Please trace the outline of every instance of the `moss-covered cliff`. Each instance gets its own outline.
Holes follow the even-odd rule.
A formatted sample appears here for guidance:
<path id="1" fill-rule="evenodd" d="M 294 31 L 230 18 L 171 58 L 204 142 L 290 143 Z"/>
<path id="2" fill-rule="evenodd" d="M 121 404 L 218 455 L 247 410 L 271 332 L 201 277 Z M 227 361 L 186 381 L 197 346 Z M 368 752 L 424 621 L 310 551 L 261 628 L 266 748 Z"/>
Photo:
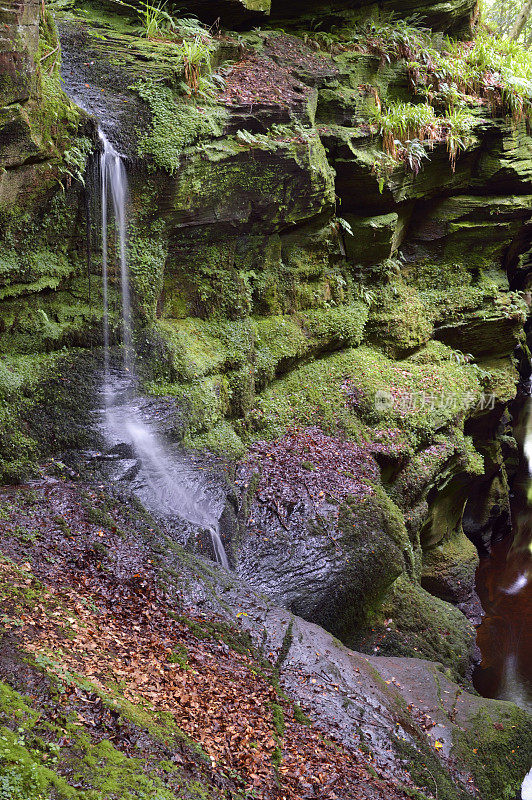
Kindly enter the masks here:
<path id="1" fill-rule="evenodd" d="M 61 3 L 53 13 L 31 3 L 9 10 L 15 48 L 4 47 L 0 144 L 0 477 L 5 483 L 27 478 L 45 456 L 87 445 L 87 420 L 78 412 L 91 406 L 99 358 L 86 351 L 101 344 L 102 308 L 96 190 L 89 164 L 97 120 L 127 159 L 131 188 L 128 247 L 135 312 L 135 335 L 145 393 L 167 398 L 179 411 L 178 435 L 186 446 L 225 459 L 231 487 L 223 517 L 224 540 L 235 572 L 279 604 L 367 652 L 442 661 L 456 679 L 468 676 L 474 651 L 473 611 L 476 552 L 466 533 L 505 528 L 508 518 L 508 476 L 504 460 L 514 449 L 508 407 L 517 392 L 519 354 L 527 352 L 524 332 L 529 302 L 527 271 L 532 215 L 532 144 L 527 132 L 530 101 L 522 87 L 532 71 L 523 55 L 479 30 L 472 41 L 443 39 L 443 32 L 470 37 L 476 20 L 470 3 L 349 8 L 344 4 L 307 6 L 246 3 L 189 4 L 189 10 L 209 23 L 215 5 L 224 27 L 208 30 L 195 20 L 160 15 L 149 36 L 139 13 L 111 2 L 104 4 Z M 112 302 L 112 340 L 119 340 Z"/>

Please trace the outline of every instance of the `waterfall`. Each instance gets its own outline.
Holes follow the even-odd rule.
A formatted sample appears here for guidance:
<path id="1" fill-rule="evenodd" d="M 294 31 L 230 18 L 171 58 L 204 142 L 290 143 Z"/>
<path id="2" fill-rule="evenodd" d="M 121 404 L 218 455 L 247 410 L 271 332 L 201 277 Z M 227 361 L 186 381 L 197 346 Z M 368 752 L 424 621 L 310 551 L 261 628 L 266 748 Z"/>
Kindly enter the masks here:
<path id="1" fill-rule="evenodd" d="M 102 146 L 102 151 L 100 160 L 101 178 L 102 240 L 102 251 L 104 298 L 104 346 L 107 372 L 109 364 L 108 289 L 108 194 L 110 190 L 116 227 L 117 241 L 117 252 L 120 269 L 122 314 L 122 325 L 124 356 L 124 368 L 131 373 L 134 363 L 134 353 L 132 345 L 132 322 L 126 242 L 127 232 L 126 214 L 128 193 L 127 175 L 123 160 L 101 130 L 99 135 Z"/>
<path id="2" fill-rule="evenodd" d="M 521 796 L 522 800 L 532 800 L 532 767 L 525 777 L 522 783 L 521 790 Z"/>
<path id="3" fill-rule="evenodd" d="M 137 492 L 147 507 L 162 516 L 171 517 L 176 515 L 205 530 L 209 534 L 215 559 L 224 569 L 229 569 L 229 563 L 219 532 L 219 518 L 202 480 L 182 455 L 170 450 L 161 439 L 153 424 L 142 417 L 141 398 L 137 389 L 135 362 L 136 356 L 133 344 L 131 306 L 127 249 L 127 218 L 128 186 L 127 175 L 123 159 L 100 129 L 99 134 L 102 149 L 100 159 L 100 182 L 103 291 L 104 383 L 105 410 L 104 415 L 104 432 L 111 445 L 126 444 L 132 449 L 138 462 L 137 477 Z M 116 232 L 116 255 L 120 270 L 122 336 L 123 340 L 123 371 L 121 375 L 111 370 L 109 350 L 109 248 L 108 235 L 110 201 L 111 200 Z"/>

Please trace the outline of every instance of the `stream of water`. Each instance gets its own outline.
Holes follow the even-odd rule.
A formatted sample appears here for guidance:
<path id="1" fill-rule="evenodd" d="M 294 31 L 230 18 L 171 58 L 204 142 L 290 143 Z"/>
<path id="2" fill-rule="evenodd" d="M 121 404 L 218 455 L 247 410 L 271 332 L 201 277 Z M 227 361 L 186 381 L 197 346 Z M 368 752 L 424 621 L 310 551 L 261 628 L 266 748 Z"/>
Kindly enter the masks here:
<path id="1" fill-rule="evenodd" d="M 129 471 L 133 488 L 147 509 L 162 517 L 178 516 L 195 526 L 208 531 L 216 561 L 229 570 L 229 562 L 219 533 L 220 499 L 215 497 L 206 482 L 184 454 L 166 444 L 157 428 L 157 422 L 145 413 L 145 404 L 138 390 L 136 371 L 136 356 L 133 344 L 132 319 L 127 251 L 127 216 L 128 188 L 127 175 L 123 159 L 100 130 L 102 151 L 100 158 L 100 183 L 104 320 L 104 358 L 103 413 L 102 428 L 107 442 L 111 449 L 121 448 L 131 455 Z M 123 363 L 120 370 L 110 368 L 109 303 L 109 248 L 108 235 L 110 206 L 114 216 L 116 235 L 116 257 L 120 272 Z"/>
<path id="2" fill-rule="evenodd" d="M 520 438 L 523 452 L 523 464 L 515 484 L 512 502 L 512 535 L 493 545 L 491 555 L 481 560 L 477 575 L 477 591 L 486 615 L 477 631 L 477 641 L 482 654 L 482 660 L 474 676 L 474 684 L 481 694 L 488 697 L 509 700 L 532 712 L 532 397 L 529 396 L 522 413 Z"/>

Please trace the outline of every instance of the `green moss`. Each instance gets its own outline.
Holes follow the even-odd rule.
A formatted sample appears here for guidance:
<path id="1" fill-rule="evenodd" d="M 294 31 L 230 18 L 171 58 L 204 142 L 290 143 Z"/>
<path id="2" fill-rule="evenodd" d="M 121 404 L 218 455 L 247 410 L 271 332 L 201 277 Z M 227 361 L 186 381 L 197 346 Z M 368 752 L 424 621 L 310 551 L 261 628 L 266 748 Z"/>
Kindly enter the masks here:
<path id="1" fill-rule="evenodd" d="M 206 101 L 201 105 L 176 95 L 168 86 L 148 80 L 138 82 L 132 87 L 149 107 L 152 115 L 152 126 L 149 132 L 141 136 L 138 145 L 138 156 L 151 156 L 154 164 L 170 173 L 174 173 L 179 167 L 183 150 L 198 140 L 210 136 L 221 136 L 228 112 L 222 107 Z"/>
<path id="2" fill-rule="evenodd" d="M 101 304 L 101 285 L 99 281 L 91 282 L 91 296 L 88 291 L 88 284 L 84 281 L 76 281 L 63 291 L 38 294 L 4 301 L 0 304 L 3 316 L 0 326 L 0 351 L 15 353 L 33 353 L 43 350 L 59 350 L 64 347 L 100 343 L 103 308 Z M 111 318 L 111 326 L 115 322 L 114 314 Z"/>
<path id="3" fill-rule="evenodd" d="M 252 305 L 251 289 L 245 272 L 238 269 L 235 247 L 235 240 L 212 244 L 199 244 L 192 250 L 187 250 L 178 261 L 168 263 L 168 268 L 173 280 L 179 287 L 180 296 L 185 303 L 190 315 L 205 317 L 215 314 L 219 318 L 235 319 L 244 316 L 251 311 Z M 212 176 L 206 176 L 206 180 L 210 180 Z"/>
<path id="4" fill-rule="evenodd" d="M 141 230 L 131 225 L 128 230 L 128 257 L 131 279 L 134 292 L 136 309 L 140 316 L 149 321 L 155 318 L 158 301 L 162 291 L 164 268 L 167 256 L 167 246 L 164 234 L 164 225 L 162 221 L 152 222 L 149 227 Z"/>
<path id="5" fill-rule="evenodd" d="M 285 632 L 281 646 L 275 664 L 275 670 L 278 674 L 289 653 L 293 640 L 293 625 L 294 619 L 292 616 Z"/>
<path id="6" fill-rule="evenodd" d="M 399 282 L 395 282 L 387 287 L 377 290 L 371 308 L 370 316 L 367 327 L 369 340 L 380 346 L 389 354 L 396 357 L 409 352 L 427 343 L 432 336 L 433 328 L 425 306 L 416 290 Z"/>
<path id="7" fill-rule="evenodd" d="M 240 438 L 230 424 L 226 421 L 221 421 L 207 432 L 198 434 L 186 435 L 184 439 L 184 444 L 194 450 L 211 452 L 223 458 L 234 460 L 241 458 L 244 454 L 246 450 L 245 446 Z"/>
<path id="8" fill-rule="evenodd" d="M 476 569 L 478 565 L 478 554 L 474 544 L 460 531 L 453 537 L 441 541 L 435 546 L 423 551 L 423 565 L 421 579 L 422 586 L 432 594 L 450 601 L 458 600 L 474 586 Z"/>
<path id="9" fill-rule="evenodd" d="M 56 725 L 42 719 L 42 713 L 32 708 L 28 701 L 5 684 L 0 684 L 0 717 L 12 726 L 16 724 L 16 733 L 7 727 L 0 727 L 0 796 L 6 800 L 43 800 L 52 794 L 62 800 L 75 800 L 82 797 L 92 800 L 176 800 L 176 785 L 180 787 L 184 797 L 200 797 L 209 798 L 213 796 L 209 788 L 197 780 L 187 781 L 175 765 L 160 760 L 150 764 L 144 759 L 127 756 L 115 748 L 109 740 L 95 742 L 86 731 L 64 718 Z M 108 693 L 99 690 L 103 703 L 115 713 L 119 711 L 125 719 L 132 721 L 164 744 L 188 743 L 188 737 L 181 735 L 171 719 L 142 710 L 122 699 L 116 703 Z"/>
<path id="10" fill-rule="evenodd" d="M 207 322 L 197 318 L 190 317 L 182 320 L 161 320 L 157 322 L 157 326 L 169 349 L 172 369 L 178 379 L 188 381 L 210 374 L 220 372 L 226 364 L 228 353 L 224 344 L 217 335 L 218 331 Z"/>
<path id="11" fill-rule="evenodd" d="M 259 385 L 263 386 L 272 381 L 278 368 L 282 364 L 287 368 L 290 364 L 294 365 L 308 350 L 308 340 L 296 319 L 290 316 L 283 316 L 277 317 L 273 316 L 256 320 L 255 325 L 257 333 L 257 342 L 255 366 Z"/>
<path id="12" fill-rule="evenodd" d="M 282 435 L 292 424 L 317 424 L 332 432 L 342 430 L 359 439 L 376 436 L 366 426 L 378 426 L 379 441 L 393 443 L 394 448 L 407 441 L 416 447 L 441 427 L 455 420 L 457 411 L 454 405 L 443 402 L 446 397 L 456 398 L 464 412 L 476 402 L 481 389 L 475 371 L 470 364 L 457 363 L 449 358 L 450 349 L 438 343 L 432 343 L 412 358 L 396 362 L 374 348 L 363 346 L 326 357 L 303 366 L 277 381 L 260 396 L 248 418 L 252 433 L 272 438 Z M 376 406 L 376 392 L 384 392 L 386 404 Z M 424 397 L 436 397 L 435 403 L 423 402 Z"/>
<path id="13" fill-rule="evenodd" d="M 377 643 L 379 655 L 398 655 L 421 658 L 440 662 L 450 668 L 455 679 L 461 680 L 469 667 L 470 654 L 475 640 L 475 630 L 462 613 L 453 606 L 433 596 L 405 576 L 401 576 L 397 579 L 389 596 L 370 620 L 370 630 L 366 631 L 353 643 L 357 646 L 372 650 Z M 384 621 L 392 619 L 392 623 L 384 624 Z"/>
<path id="14" fill-rule="evenodd" d="M 114 748 L 110 741 L 103 740 L 85 752 L 73 768 L 71 779 L 73 783 L 81 783 L 90 787 L 84 793 L 88 800 L 99 800 L 104 797 L 108 800 L 151 800 L 155 797 L 165 800 L 175 800 L 175 793 L 165 787 L 164 783 L 155 775 L 149 776 L 143 773 L 143 760 L 126 756 Z"/>
<path id="15" fill-rule="evenodd" d="M 321 142 L 315 131 L 306 129 L 292 130 L 286 136 L 282 135 L 269 141 L 267 147 L 248 147 L 232 143 L 229 148 L 227 139 L 216 141 L 203 148 L 192 152 L 177 175 L 172 196 L 174 211 L 183 219 L 190 219 L 189 215 L 199 208 L 207 224 L 203 235 L 208 238 L 211 225 L 216 224 L 218 235 L 223 231 L 235 248 L 234 234 L 235 224 L 240 231 L 243 227 L 255 235 L 263 236 L 301 223 L 332 209 L 334 202 L 333 174 Z M 185 248 L 189 243 L 183 235 L 181 240 Z M 237 205 L 234 201 L 235 197 L 240 198 Z"/>
<path id="16" fill-rule="evenodd" d="M 400 218 L 395 211 L 388 214 L 371 217 L 359 217 L 352 214 L 346 214 L 345 220 L 349 226 L 349 233 L 344 238 L 347 257 L 353 263 L 357 265 L 364 264 L 376 264 L 390 257 L 395 249 L 395 233 Z"/>
<path id="17" fill-rule="evenodd" d="M 76 134 L 80 119 L 80 109 L 64 94 L 60 72 L 61 54 L 58 33 L 52 13 L 48 8 L 40 15 L 39 36 L 39 44 L 36 60 L 37 69 L 36 84 L 37 101 L 31 101 L 26 105 L 32 135 L 42 147 L 57 159 L 56 165 L 57 175 L 69 177 L 68 173 L 72 166 L 71 159 L 63 160 L 66 152 L 74 146 L 72 141 Z M 83 142 L 80 152 L 85 158 L 88 150 Z"/>
<path id="18" fill-rule="evenodd" d="M 81 503 L 89 522 L 94 525 L 98 525 L 107 528 L 112 529 L 116 527 L 115 522 L 106 509 L 104 503 L 104 507 L 95 504 L 90 494 L 84 491 L 84 498 Z"/>
<path id="19" fill-rule="evenodd" d="M 509 702 L 501 713 L 501 704 L 495 704 L 486 699 L 485 706 L 473 719 L 469 720 L 466 731 L 456 730 L 453 736 L 453 753 L 470 768 L 480 795 L 483 800 L 512 800 L 518 796 L 521 783 L 530 766 L 532 758 L 532 736 L 529 715 Z"/>
<path id="20" fill-rule="evenodd" d="M 41 355 L 5 357 L 0 364 L 0 482 L 16 481 L 26 478 L 36 470 L 36 461 L 38 450 L 37 442 L 31 435 L 23 420 L 25 412 L 32 405 L 35 388 L 39 381 L 52 372 L 57 362 L 57 355 Z"/>
<path id="21" fill-rule="evenodd" d="M 172 652 L 168 658 L 168 662 L 178 664 L 180 668 L 186 670 L 190 669 L 188 662 L 188 651 L 184 645 L 178 645 Z"/>
<path id="22" fill-rule="evenodd" d="M 228 380 L 223 376 L 208 376 L 191 384 L 181 384 L 164 385 L 157 387 L 157 392 L 175 398 L 180 410 L 183 415 L 187 434 L 191 436 L 211 429 L 221 422 L 228 408 Z"/>
<path id="23" fill-rule="evenodd" d="M 277 703 L 271 702 L 272 722 L 274 730 L 273 737 L 276 743 L 276 746 L 272 754 L 272 762 L 276 771 L 278 771 L 281 765 L 283 756 L 282 751 L 282 746 L 284 734 L 286 729 L 283 708 Z"/>
<path id="24" fill-rule="evenodd" d="M 174 617 L 179 621 L 186 625 L 193 634 L 200 640 L 207 639 L 225 643 L 238 654 L 254 657 L 264 665 L 263 661 L 254 645 L 251 637 L 249 633 L 221 620 L 202 620 L 192 619 L 184 615 Z"/>
<path id="25" fill-rule="evenodd" d="M 310 719 L 302 710 L 299 704 L 296 703 L 293 708 L 295 721 L 301 724 L 308 726 L 312 725 L 312 721 Z"/>
<path id="26" fill-rule="evenodd" d="M 63 800 L 72 800 L 79 796 L 77 792 L 69 787 L 65 780 L 50 769 L 39 763 L 24 745 L 24 737 L 14 733 L 6 727 L 0 727 L 0 799 L 5 800 L 43 800 L 48 797 L 51 787 L 57 792 L 57 796 Z"/>
<path id="27" fill-rule="evenodd" d="M 518 371 L 513 359 L 510 357 L 483 360 L 480 365 L 481 369 L 487 374 L 484 381 L 484 388 L 487 395 L 494 394 L 498 402 L 507 402 L 514 399 L 519 378 Z"/>
<path id="28" fill-rule="evenodd" d="M 11 249 L 4 248 L 0 253 L 0 281 L 7 284 L 0 289 L 0 301 L 8 297 L 13 297 L 23 294 L 40 292 L 46 289 L 56 289 L 64 279 L 72 274 L 73 266 L 65 253 L 58 253 L 48 249 L 25 251 L 23 255 L 19 256 Z M 14 279 L 19 281 L 22 274 L 26 278 L 25 282 L 6 282 Z"/>
<path id="29" fill-rule="evenodd" d="M 299 315 L 300 322 L 307 333 L 316 338 L 321 345 L 328 349 L 340 344 L 344 346 L 355 346 L 361 343 L 364 335 L 365 325 L 368 318 L 368 306 L 363 302 L 355 302 L 330 308 L 310 310 Z"/>
<path id="30" fill-rule="evenodd" d="M 94 395 L 93 377 L 95 366 L 92 354 L 75 352 L 71 355 L 62 352 L 30 355 L 4 356 L 0 368 L 0 481 L 16 482 L 27 478 L 37 470 L 37 459 L 62 449 L 86 446 L 94 442 L 94 435 L 89 424 L 90 410 Z"/>
<path id="31" fill-rule="evenodd" d="M 465 790 L 455 783 L 435 754 L 430 749 L 428 745 L 423 743 L 418 750 L 411 744 L 397 737 L 394 744 L 399 755 L 405 762 L 408 770 L 416 786 L 425 788 L 431 795 L 436 789 L 439 800 L 469 800 L 470 796 Z M 417 800 L 425 800 L 426 796 L 420 792 L 414 791 L 411 796 Z"/>
<path id="32" fill-rule="evenodd" d="M 41 291 L 47 288 L 56 288 L 75 270 L 76 262 L 69 254 L 68 248 L 73 239 L 72 231 L 75 226 L 76 206 L 69 202 L 64 194 L 53 194 L 44 210 L 32 208 L 31 202 L 26 202 L 24 209 L 12 209 L 4 211 L 0 219 L 0 298 Z M 27 247 L 28 240 L 32 242 L 32 248 Z"/>
<path id="33" fill-rule="evenodd" d="M 361 629 L 365 628 L 366 622 L 373 619 L 374 609 L 380 608 L 395 579 L 404 571 L 405 558 L 410 549 L 402 514 L 380 486 L 374 486 L 372 494 L 360 498 L 348 498 L 339 508 L 337 525 L 340 536 L 338 540 L 345 558 L 345 576 L 342 580 L 342 588 L 338 587 L 333 614 L 321 621 L 325 627 L 346 642 Z M 343 588 L 343 599 L 338 599 Z"/>
<path id="34" fill-rule="evenodd" d="M 283 737 L 286 729 L 284 717 L 284 713 L 282 707 L 276 703 L 272 703 L 272 720 L 274 729 L 278 737 L 281 738 Z"/>

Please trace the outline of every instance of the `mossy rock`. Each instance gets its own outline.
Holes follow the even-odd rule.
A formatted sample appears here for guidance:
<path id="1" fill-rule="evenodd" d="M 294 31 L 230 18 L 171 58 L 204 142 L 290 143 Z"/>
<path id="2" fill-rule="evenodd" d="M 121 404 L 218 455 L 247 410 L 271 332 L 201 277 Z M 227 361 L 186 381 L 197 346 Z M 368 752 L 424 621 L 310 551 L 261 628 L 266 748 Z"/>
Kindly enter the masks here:
<path id="1" fill-rule="evenodd" d="M 304 500 L 293 510 L 287 523 L 280 524 L 280 519 L 256 502 L 250 506 L 250 522 L 235 544 L 236 572 L 277 603 L 308 620 L 318 623 L 344 640 L 348 640 L 364 621 L 369 609 L 378 604 L 404 567 L 404 551 L 410 549 L 401 513 L 379 485 L 370 494 L 362 499 L 349 498 L 337 509 L 330 507 L 317 514 L 312 505 Z"/>
<path id="2" fill-rule="evenodd" d="M 529 770 L 532 757 L 532 740 L 530 716 L 523 710 L 510 703 L 497 703 L 486 699 L 479 702 L 480 708 L 467 722 L 466 731 L 456 731 L 453 737 L 453 755 L 463 761 L 470 769 L 483 800 L 512 800 L 519 796 L 522 780 Z"/>
<path id="3" fill-rule="evenodd" d="M 270 438 L 281 435 L 293 423 L 315 423 L 329 431 L 342 430 L 360 440 L 374 436 L 371 431 L 377 428 L 379 446 L 392 452 L 410 443 L 417 447 L 431 438 L 435 431 L 456 420 L 456 409 L 441 400 L 450 396 L 465 400 L 464 413 L 476 405 L 480 388 L 475 370 L 468 364 L 461 364 L 450 358 L 450 350 L 437 343 L 431 343 L 410 358 L 398 361 L 389 358 L 379 350 L 365 345 L 338 353 L 301 367 L 276 381 L 260 395 L 247 420 L 252 435 Z M 428 396 L 437 398 L 434 403 L 422 401 Z"/>
<path id="4" fill-rule="evenodd" d="M 475 545 L 460 531 L 457 535 L 423 551 L 423 560 L 421 576 L 421 584 L 424 589 L 443 600 L 456 604 L 462 602 L 470 597 L 475 585 L 475 575 L 479 560 Z"/>
<path id="5" fill-rule="evenodd" d="M 95 433 L 91 427 L 90 411 L 94 402 L 99 355 L 84 351 L 68 353 L 53 353 L 5 357 L 0 369 L 0 482 L 18 482 L 29 478 L 37 472 L 39 459 L 68 450 L 94 445 Z"/>
<path id="6" fill-rule="evenodd" d="M 452 605 L 430 594 L 420 586 L 403 575 L 395 582 L 389 595 L 375 611 L 370 626 L 355 636 L 349 643 L 356 648 L 381 655 L 394 655 L 421 658 L 439 662 L 449 669 L 456 680 L 462 679 L 468 671 L 475 643 L 475 630 L 462 613 Z"/>
<path id="7" fill-rule="evenodd" d="M 492 197 L 469 195 L 461 195 L 440 200 L 427 207 L 418 207 L 411 219 L 413 234 L 410 246 L 425 259 L 452 264 L 460 264 L 463 260 L 469 268 L 484 269 L 491 266 L 497 267 L 501 265 L 509 241 L 530 218 L 530 201 L 528 197 Z"/>
<path id="8" fill-rule="evenodd" d="M 376 292 L 371 307 L 367 328 L 368 340 L 382 347 L 392 357 L 399 358 L 428 343 L 433 333 L 433 326 L 422 300 L 416 290 L 401 283 L 395 283 Z"/>
<path id="9" fill-rule="evenodd" d="M 334 189 L 333 174 L 320 139 L 313 130 L 308 130 L 301 138 L 293 141 L 280 135 L 251 146 L 230 138 L 211 142 L 199 151 L 192 151 L 168 186 L 170 211 L 167 220 L 176 237 L 188 236 L 191 221 L 196 218 L 204 230 L 203 235 L 220 239 L 224 231 L 231 236 L 240 231 L 259 233 L 272 233 L 331 212 L 334 206 Z"/>
<path id="10" fill-rule="evenodd" d="M 354 264 L 376 264 L 390 257 L 397 248 L 398 240 L 397 233 L 399 229 L 399 216 L 395 211 L 388 214 L 371 217 L 359 217 L 348 213 L 345 218 L 349 225 L 352 232 L 344 237 L 347 258 Z"/>

